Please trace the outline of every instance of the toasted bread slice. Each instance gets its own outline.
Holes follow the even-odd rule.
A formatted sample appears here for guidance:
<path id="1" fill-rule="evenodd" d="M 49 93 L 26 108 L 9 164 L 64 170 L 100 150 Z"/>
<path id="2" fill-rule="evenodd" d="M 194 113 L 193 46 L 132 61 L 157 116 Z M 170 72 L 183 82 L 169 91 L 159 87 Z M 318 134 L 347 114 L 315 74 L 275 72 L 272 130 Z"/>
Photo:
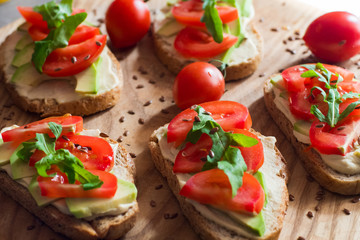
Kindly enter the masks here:
<path id="1" fill-rule="evenodd" d="M 271 159 L 265 156 L 264 165 L 260 169 L 265 176 L 265 182 L 269 188 L 268 201 L 267 205 L 263 208 L 263 212 L 265 220 L 266 228 L 264 236 L 259 237 L 243 229 L 244 234 L 240 234 L 218 224 L 212 220 L 207 218 L 200 213 L 189 200 L 179 194 L 181 187 L 178 179 L 173 170 L 173 162 L 162 155 L 157 132 L 156 130 L 152 135 L 149 142 L 149 146 L 155 166 L 159 171 L 167 180 L 170 187 L 173 193 L 176 197 L 179 203 L 183 213 L 187 218 L 194 231 L 198 233 L 201 238 L 206 240 L 213 239 L 277 239 L 282 228 L 286 210 L 288 205 L 288 193 L 286 184 L 288 180 L 288 172 L 285 161 L 281 154 L 275 146 L 275 139 L 271 140 L 252 130 L 261 140 L 264 147 L 265 155 L 272 156 Z"/>
<path id="2" fill-rule="evenodd" d="M 84 116 L 85 115 L 89 115 L 109 108 L 115 105 L 119 99 L 121 90 L 123 85 L 123 76 L 119 62 L 113 54 L 106 47 L 105 50 L 111 59 L 112 64 L 111 68 L 118 77 L 119 81 L 115 87 L 97 94 L 84 94 L 75 92 L 75 86 L 74 82 L 64 81 L 54 81 L 52 80 L 46 81 L 46 84 L 39 84 L 43 87 L 36 86 L 32 87 L 27 87 L 25 91 L 20 91 L 16 84 L 12 83 L 11 80 L 16 68 L 11 65 L 11 60 L 16 55 L 15 47 L 17 43 L 27 32 L 19 31 L 15 31 L 7 37 L 0 47 L 0 79 L 3 83 L 11 96 L 15 104 L 24 110 L 40 114 L 42 117 L 54 115 L 63 115 L 67 113 Z"/>
<path id="3" fill-rule="evenodd" d="M 275 97 L 274 88 L 270 81 L 271 78 L 265 82 L 264 89 L 264 98 L 267 109 L 275 122 L 283 132 L 291 143 L 297 152 L 299 157 L 302 161 L 305 168 L 310 175 L 322 186 L 330 191 L 346 195 L 360 194 L 360 174 L 352 175 L 342 174 L 334 170 L 325 164 L 318 152 L 312 148 L 307 144 L 302 143 L 297 140 L 293 133 L 293 125 L 281 111 L 277 107 L 274 101 Z"/>
<path id="4" fill-rule="evenodd" d="M 53 205 L 39 206 L 33 198 L 27 188 L 15 181 L 8 175 L 6 171 L 0 168 L 0 189 L 15 200 L 31 213 L 36 216 L 56 232 L 60 233 L 72 239 L 80 240 L 85 239 L 118 239 L 131 229 L 135 225 L 136 216 L 139 210 L 137 202 L 125 213 L 119 215 L 98 217 L 92 220 L 78 219 L 70 215 L 65 214 L 61 212 Z M 115 162 L 113 170 L 119 173 L 124 180 L 134 183 L 135 173 L 135 166 L 133 161 L 125 149 L 119 144 L 117 149 Z M 115 141 L 108 139 L 107 140 L 112 143 L 116 143 Z"/>
<path id="5" fill-rule="evenodd" d="M 263 48 L 263 41 L 261 36 L 255 26 L 254 22 L 250 22 L 246 27 L 246 32 L 245 39 L 240 46 L 240 47 L 233 52 L 229 61 L 229 65 L 226 69 L 226 74 L 225 81 L 237 80 L 249 76 L 256 70 L 260 61 L 261 61 Z M 167 37 L 156 32 L 155 25 L 157 24 L 153 24 L 151 30 L 156 54 L 159 59 L 172 73 L 177 74 L 187 65 L 198 60 L 193 58 L 187 59 L 175 50 L 174 46 L 175 36 Z M 200 61 L 209 61 L 212 59 L 203 59 Z M 159 14 L 159 12 L 155 12 L 155 13 Z M 154 19 L 156 20 L 156 14 Z"/>

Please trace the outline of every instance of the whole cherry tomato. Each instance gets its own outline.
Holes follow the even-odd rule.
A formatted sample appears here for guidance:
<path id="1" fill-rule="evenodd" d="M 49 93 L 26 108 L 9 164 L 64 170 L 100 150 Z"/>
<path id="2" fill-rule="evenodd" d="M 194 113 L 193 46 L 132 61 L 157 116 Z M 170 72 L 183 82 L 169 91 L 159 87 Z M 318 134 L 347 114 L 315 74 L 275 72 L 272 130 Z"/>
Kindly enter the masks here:
<path id="1" fill-rule="evenodd" d="M 134 45 L 143 38 L 146 33 L 147 33 L 151 23 L 150 18 L 150 13 L 147 5 L 141 0 L 116 0 L 111 3 L 106 13 L 105 22 L 108 33 L 113 46 L 116 48 L 120 48 L 129 47 Z"/>
<path id="2" fill-rule="evenodd" d="M 180 107 L 181 109 L 185 109 L 195 104 L 199 104 L 205 102 L 211 101 L 215 101 L 220 99 L 224 92 L 224 88 L 225 84 L 223 75 L 214 65 L 204 62 L 196 62 L 188 65 L 181 70 L 177 76 L 174 83 L 173 90 L 173 95 L 176 105 Z"/>
<path id="3" fill-rule="evenodd" d="M 360 51 L 360 19 L 351 13 L 345 12 L 331 12 L 321 16 L 313 21 L 309 26 L 303 38 L 306 44 L 315 56 L 326 61 L 333 62 L 338 62 L 348 60 Z"/>

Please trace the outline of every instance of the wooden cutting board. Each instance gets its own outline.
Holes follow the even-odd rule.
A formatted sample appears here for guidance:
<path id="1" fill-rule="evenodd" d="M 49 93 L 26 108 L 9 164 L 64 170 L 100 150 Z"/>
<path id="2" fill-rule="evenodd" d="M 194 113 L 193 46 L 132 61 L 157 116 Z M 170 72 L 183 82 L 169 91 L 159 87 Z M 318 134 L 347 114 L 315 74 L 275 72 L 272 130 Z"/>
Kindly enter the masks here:
<path id="1" fill-rule="evenodd" d="M 344 197 L 324 190 L 307 176 L 292 147 L 267 113 L 264 104 L 262 86 L 266 78 L 282 69 L 301 62 L 315 61 L 312 57 L 300 38 L 304 33 L 308 24 L 323 12 L 296 1 L 266 0 L 254 0 L 256 12 L 255 21 L 264 39 L 264 50 L 263 59 L 257 71 L 249 78 L 226 84 L 226 92 L 221 99 L 237 101 L 247 106 L 252 116 L 254 128 L 266 135 L 271 135 L 277 137 L 277 145 L 287 161 L 291 174 L 288 192 L 294 196 L 294 201 L 290 202 L 280 239 L 298 239 L 299 235 L 307 239 L 360 239 L 360 212 L 359 203 L 351 203 L 352 197 Z M 180 111 L 173 103 L 171 89 L 174 78 L 162 65 L 154 55 L 150 37 L 146 36 L 136 47 L 116 53 L 125 74 L 125 83 L 120 102 L 113 108 L 84 119 L 86 128 L 98 128 L 114 139 L 121 137 L 127 150 L 136 155 L 138 198 L 141 212 L 135 226 L 123 239 L 199 239 L 192 230 L 180 210 L 177 202 L 171 193 L 166 182 L 154 167 L 147 146 L 147 140 L 153 130 L 168 122 Z M 0 239 L 66 239 L 57 234 L 0 191 Z M 0 91 L 0 127 L 16 124 L 24 124 L 40 118 L 36 115 L 25 112 L 13 105 L 8 93 L 1 86 Z M 78 0 L 75 7 L 87 9 L 94 22 L 101 23 L 110 0 L 96 0 L 92 1 Z M 18 26 L 21 21 L 17 21 L 0 29 L 0 42 Z M 357 64 L 359 55 L 342 65 L 358 74 Z M 152 0 L 147 3 L 154 9 L 162 0 Z M 177 216 L 172 219 L 164 219 L 166 214 Z M 343 213 L 345 208 L 351 211 L 350 216 Z M 143 119 L 146 124 L 140 124 L 138 119 Z M 143 106 L 147 101 L 151 101 L 151 105 Z M 313 218 L 307 216 L 308 212 L 312 212 Z M 155 205 L 151 206 L 149 201 L 154 201 Z M 119 121 L 124 116 L 124 122 Z M 129 114 L 131 110 L 136 114 Z"/>

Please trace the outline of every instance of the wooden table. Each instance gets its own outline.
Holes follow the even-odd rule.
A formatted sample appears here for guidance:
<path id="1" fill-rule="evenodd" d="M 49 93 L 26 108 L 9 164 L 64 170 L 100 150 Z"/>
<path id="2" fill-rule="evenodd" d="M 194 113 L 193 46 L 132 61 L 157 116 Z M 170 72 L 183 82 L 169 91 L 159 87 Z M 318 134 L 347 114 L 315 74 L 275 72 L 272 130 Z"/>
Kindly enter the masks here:
<path id="1" fill-rule="evenodd" d="M 308 24 L 315 18 L 320 15 L 321 11 L 295 1 L 265 0 L 254 0 L 256 12 L 255 21 L 264 39 L 264 57 L 257 71 L 249 78 L 225 84 L 227 90 L 222 99 L 240 102 L 248 107 L 252 116 L 254 128 L 266 135 L 271 135 L 277 137 L 277 145 L 288 162 L 291 175 L 288 192 L 294 196 L 294 201 L 290 202 L 280 239 L 296 239 L 301 236 L 307 239 L 360 239 L 360 212 L 359 203 L 351 203 L 352 197 L 345 197 L 322 190 L 319 185 L 308 177 L 291 146 L 267 113 L 263 98 L 262 86 L 266 78 L 282 69 L 301 62 L 316 61 L 312 57 L 300 38 L 304 33 Z M 123 239 L 198 239 L 181 213 L 176 200 L 171 193 L 166 182 L 154 167 L 147 146 L 147 140 L 153 130 L 168 122 L 180 111 L 173 103 L 171 89 L 174 77 L 157 59 L 154 54 L 150 37 L 146 36 L 136 47 L 122 51 L 116 52 L 125 74 L 125 83 L 123 92 L 119 103 L 111 109 L 85 118 L 85 127 L 90 128 L 100 128 L 114 139 L 123 138 L 123 143 L 128 151 L 136 154 L 138 198 L 141 212 L 135 226 Z M 0 239 L 64 239 L 30 214 L 14 201 L 0 192 Z M 23 124 L 39 119 L 37 115 L 24 112 L 12 104 L 11 99 L 4 89 L 0 87 L 0 127 L 16 124 Z M 86 8 L 94 20 L 102 19 L 110 1 L 101 0 L 91 1 L 80 0 L 76 2 L 76 7 Z M 0 42 L 20 23 L 17 21 L 0 29 Z M 356 64 L 359 60 L 359 55 L 341 65 L 359 74 Z M 151 0 L 148 4 L 153 10 L 161 0 Z M 163 215 L 178 213 L 175 219 L 165 219 Z M 348 216 L 343 212 L 344 207 L 352 213 Z M 145 119 L 145 124 L 139 124 L 139 118 Z M 156 207 L 150 206 L 150 200 L 155 201 Z M 310 210 L 313 214 L 312 219 L 306 215 Z M 143 105 L 148 101 L 153 101 L 148 107 Z M 126 117 L 124 122 L 118 121 L 122 116 Z M 128 110 L 133 110 L 135 115 L 128 114 Z"/>

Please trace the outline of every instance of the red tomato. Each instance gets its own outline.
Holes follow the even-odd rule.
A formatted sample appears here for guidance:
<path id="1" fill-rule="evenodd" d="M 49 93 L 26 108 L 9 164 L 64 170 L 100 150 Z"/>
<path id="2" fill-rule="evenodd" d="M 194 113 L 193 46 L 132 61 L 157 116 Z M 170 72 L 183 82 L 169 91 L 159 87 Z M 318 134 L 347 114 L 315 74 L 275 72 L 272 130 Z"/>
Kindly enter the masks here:
<path id="1" fill-rule="evenodd" d="M 114 164 L 114 155 L 113 150 L 109 143 L 105 140 L 103 138 L 90 136 L 78 135 L 73 135 L 68 137 L 60 137 L 56 142 L 56 150 L 61 149 L 67 149 L 81 161 L 86 169 L 92 169 L 106 171 L 110 171 Z M 41 151 L 37 149 L 31 157 L 29 162 L 29 166 L 34 166 L 36 162 L 46 155 Z"/>
<path id="2" fill-rule="evenodd" d="M 151 23 L 150 18 L 150 13 L 147 5 L 141 0 L 116 0 L 111 3 L 106 13 L 105 22 L 108 33 L 113 46 L 116 48 L 120 48 L 129 47 L 134 45 L 143 38 L 148 31 Z"/>
<path id="3" fill-rule="evenodd" d="M 244 173 L 243 180 L 243 185 L 238 189 L 237 194 L 233 199 L 232 196 L 231 186 L 227 176 L 221 169 L 213 169 L 207 171 L 201 172 L 194 175 L 189 179 L 181 190 L 179 194 L 203 204 L 209 204 L 224 209 L 237 212 L 244 213 L 258 214 L 262 209 L 264 204 L 265 196 L 264 192 L 260 184 L 255 177 L 247 173 Z"/>
<path id="4" fill-rule="evenodd" d="M 212 147 L 212 140 L 207 134 L 203 134 L 197 143 L 195 144 L 188 142 L 182 150 L 177 154 L 174 165 L 173 170 L 176 173 L 189 173 L 200 172 L 202 168 L 206 161 L 206 157 Z M 254 138 L 258 140 L 258 144 L 251 147 L 238 147 L 240 150 L 245 162 L 247 166 L 247 172 L 256 172 L 262 165 L 264 161 L 264 154 L 262 142 L 260 140 L 256 135 L 246 130 L 242 129 L 231 129 L 235 133 L 243 134 L 250 137 Z"/>
<path id="5" fill-rule="evenodd" d="M 48 125 L 49 122 L 54 122 L 63 126 L 62 134 L 66 135 L 69 133 L 77 133 L 83 130 L 83 121 L 82 117 L 78 116 L 65 116 L 59 117 L 51 117 L 47 118 L 31 123 L 25 125 L 2 133 L 2 137 L 4 142 L 8 142 L 13 141 L 19 143 L 27 141 L 36 137 L 36 133 L 46 133 L 50 135 L 48 136 L 54 137 Z"/>
<path id="6" fill-rule="evenodd" d="M 49 33 L 49 29 L 47 28 L 43 28 L 37 25 L 33 25 L 29 27 L 28 32 L 33 41 L 39 41 L 45 39 Z"/>
<path id="7" fill-rule="evenodd" d="M 248 110 L 245 106 L 239 103 L 231 101 L 214 101 L 200 104 L 205 110 L 212 114 L 212 118 L 225 130 L 223 131 L 228 131 L 234 128 L 248 129 L 252 126 L 252 121 Z M 180 145 L 186 138 L 187 133 L 189 132 L 193 125 L 194 118 L 197 114 L 195 111 L 189 108 L 180 113 L 176 116 L 173 119 L 169 124 L 167 134 L 167 140 L 169 143 L 174 142 L 176 147 Z"/>
<path id="8" fill-rule="evenodd" d="M 309 25 L 303 38 L 306 44 L 316 57 L 331 62 L 338 62 L 348 60 L 360 51 L 360 19 L 351 13 L 345 12 L 331 12 L 323 15 L 316 19 Z"/>
<path id="9" fill-rule="evenodd" d="M 225 83 L 224 78 L 222 74 L 214 65 L 204 62 L 194 62 L 184 67 L 177 76 L 174 83 L 173 88 L 173 96 L 176 104 L 179 108 L 184 109 L 188 108 L 195 104 L 199 104 L 204 102 L 213 101 L 219 100 L 223 94 L 225 89 Z"/>
<path id="10" fill-rule="evenodd" d="M 93 174 L 98 176 L 105 183 L 99 188 L 88 190 L 84 190 L 78 181 L 76 184 L 70 184 L 69 185 L 67 175 L 59 171 L 49 170 L 48 174 L 56 173 L 55 177 L 44 177 L 38 176 L 37 180 L 39 184 L 42 196 L 53 198 L 64 198 L 68 197 L 75 198 L 110 198 L 114 196 L 116 192 L 117 188 L 117 180 L 116 176 L 110 173 L 105 171 L 95 170 L 88 170 Z"/>
<path id="11" fill-rule="evenodd" d="M 172 13 L 175 19 L 180 23 L 191 26 L 205 27 L 205 23 L 200 21 L 205 11 L 202 9 L 203 3 L 197 0 L 191 0 L 189 1 L 182 1 L 176 4 L 172 9 Z M 233 7 L 227 6 L 215 6 L 218 12 L 222 23 L 227 23 L 236 20 L 238 17 L 237 9 Z"/>
<path id="12" fill-rule="evenodd" d="M 105 46 L 106 42 L 106 35 L 96 35 L 96 36 L 83 42 L 78 44 L 70 45 L 64 48 L 59 48 L 53 51 L 47 58 L 43 66 L 43 72 L 49 76 L 58 77 L 72 76 L 84 70 L 90 66 L 99 56 L 103 50 Z M 72 58 L 76 58 L 75 64 L 72 62 Z"/>
<path id="13" fill-rule="evenodd" d="M 317 120 L 312 123 L 309 134 L 310 140 L 313 147 L 317 149 L 320 153 L 325 154 L 333 154 L 344 155 L 353 149 L 353 143 L 359 139 L 360 133 L 358 130 L 360 127 L 359 114 L 354 122 L 353 118 L 348 118 L 341 123 L 336 125 L 336 127 L 332 128 L 326 123 L 322 123 Z"/>
<path id="14" fill-rule="evenodd" d="M 231 47 L 237 42 L 238 37 L 228 34 L 224 34 L 222 43 L 215 42 L 211 35 L 201 30 L 189 27 L 186 27 L 178 33 L 175 39 L 174 43 L 174 47 L 179 53 L 185 57 L 191 58 L 192 57 L 200 59 L 212 58 L 224 52 Z"/>

